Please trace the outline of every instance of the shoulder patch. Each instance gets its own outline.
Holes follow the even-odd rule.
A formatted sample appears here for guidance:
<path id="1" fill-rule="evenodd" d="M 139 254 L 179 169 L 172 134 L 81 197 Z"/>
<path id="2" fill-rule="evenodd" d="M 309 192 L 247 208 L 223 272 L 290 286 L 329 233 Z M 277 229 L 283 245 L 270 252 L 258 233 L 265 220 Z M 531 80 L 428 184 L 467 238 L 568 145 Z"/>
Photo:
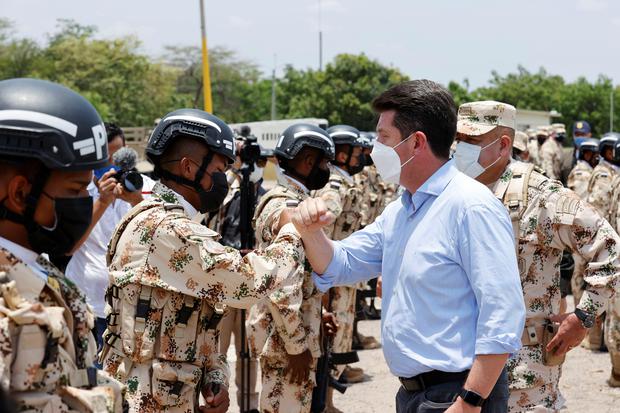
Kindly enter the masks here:
<path id="1" fill-rule="evenodd" d="M 563 193 L 558 199 L 556 205 L 556 211 L 555 209 L 556 216 L 562 224 L 572 225 L 576 214 L 577 214 L 580 204 L 580 200 L 577 196 L 572 193 Z"/>
<path id="2" fill-rule="evenodd" d="M 172 225 L 172 227 L 176 233 L 182 237 L 189 239 L 192 238 L 211 238 L 218 239 L 220 234 L 197 222 L 192 221 L 188 219 L 183 220 L 179 220 Z"/>

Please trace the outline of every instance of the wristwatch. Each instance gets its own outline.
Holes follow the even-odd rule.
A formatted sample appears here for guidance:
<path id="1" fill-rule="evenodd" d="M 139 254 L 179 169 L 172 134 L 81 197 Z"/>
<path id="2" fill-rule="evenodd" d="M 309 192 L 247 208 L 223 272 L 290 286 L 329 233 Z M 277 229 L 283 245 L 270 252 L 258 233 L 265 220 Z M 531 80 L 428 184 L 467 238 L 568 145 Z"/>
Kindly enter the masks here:
<path id="1" fill-rule="evenodd" d="M 595 320 L 595 316 L 582 310 L 578 308 L 576 308 L 574 312 L 574 314 L 578 317 L 581 322 L 583 326 L 583 327 L 588 329 L 592 327 L 594 324 Z"/>
<path id="2" fill-rule="evenodd" d="M 459 394 L 458 396 L 459 396 L 467 403 L 475 407 L 480 407 L 487 400 L 477 393 L 473 391 L 467 390 L 463 388 Z"/>

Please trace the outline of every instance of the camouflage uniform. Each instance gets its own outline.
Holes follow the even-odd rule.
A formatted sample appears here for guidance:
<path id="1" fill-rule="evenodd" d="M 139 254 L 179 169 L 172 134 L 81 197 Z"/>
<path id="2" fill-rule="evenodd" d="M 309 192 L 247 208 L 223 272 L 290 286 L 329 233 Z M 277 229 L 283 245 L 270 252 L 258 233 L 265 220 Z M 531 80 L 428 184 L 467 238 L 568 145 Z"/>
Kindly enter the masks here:
<path id="1" fill-rule="evenodd" d="M 544 366 L 542 359 L 542 325 L 551 315 L 558 314 L 560 305 L 559 266 L 563 250 L 567 249 L 582 256 L 588 263 L 584 276 L 586 288 L 578 307 L 589 313 L 600 314 L 605 310 L 609 299 L 613 295 L 620 267 L 618 252 L 620 239 L 605 219 L 568 189 L 563 188 L 560 182 L 551 180 L 535 170 L 533 165 L 512 161 L 494 187 L 494 193 L 509 209 L 517 241 L 518 262 L 527 313 L 522 349 L 509 360 L 508 365 L 510 390 L 509 411 L 554 411 L 561 408 L 564 401 L 558 389 L 561 366 Z M 534 331 L 536 336 L 530 339 L 529 334 Z"/>
<path id="2" fill-rule="evenodd" d="M 612 185 L 611 184 L 618 168 L 602 158 L 601 158 L 599 163 L 592 172 L 588 187 L 588 202 L 598 210 L 601 215 L 607 217 L 610 209 Z"/>
<path id="3" fill-rule="evenodd" d="M 355 183 L 362 193 L 362 203 L 360 212 L 361 218 L 360 227 L 364 227 L 372 223 L 380 214 L 384 208 L 384 197 L 387 189 L 387 185 L 380 178 L 375 166 L 371 165 L 364 168 L 364 170 L 354 176 Z"/>
<path id="4" fill-rule="evenodd" d="M 540 166 L 546 173 L 547 176 L 551 179 L 558 180 L 561 178 L 562 164 L 562 152 L 561 145 L 552 137 L 548 137 L 540 148 L 539 156 Z"/>
<path id="5" fill-rule="evenodd" d="M 529 139 L 528 142 L 527 146 L 530 158 L 530 162 L 536 165 L 540 166 L 539 151 L 540 148 L 537 140 L 534 136 L 534 139 Z"/>
<path id="6" fill-rule="evenodd" d="M 250 311 L 250 316 L 247 323 L 249 344 L 252 354 L 260 358 L 262 378 L 262 389 L 260 397 L 260 412 L 283 413 L 310 412 L 312 391 L 316 383 L 316 360 L 320 357 L 321 293 L 313 284 L 310 266 L 302 253 L 299 257 L 299 264 L 294 283 L 275 291 L 266 299 L 259 301 Z M 309 191 L 296 182 L 284 176 L 279 176 L 277 185 L 264 195 L 256 209 L 255 224 L 258 247 L 264 247 L 272 243 L 275 238 L 280 214 L 290 200 L 301 202 L 309 196 Z M 314 359 L 308 379 L 300 385 L 289 383 L 289 378 L 284 375 L 284 370 L 288 364 L 288 355 L 298 355 L 309 349 Z"/>
<path id="7" fill-rule="evenodd" d="M 124 386 L 93 366 L 96 354 L 96 346 L 91 330 L 94 325 L 94 316 L 87 305 L 85 298 L 78 288 L 47 260 L 40 255 L 36 262 L 47 274 L 47 282 L 27 264 L 7 249 L 0 248 L 0 384 L 16 402 L 19 411 L 53 413 L 82 411 L 103 412 L 122 412 Z"/>
<path id="8" fill-rule="evenodd" d="M 612 365 L 612 377 L 611 381 L 615 387 L 620 387 L 620 295 L 617 294 L 610 302 L 605 321 L 605 342 L 610 354 Z M 611 201 L 611 207 L 609 217 L 610 224 L 615 228 L 617 233 L 620 229 L 620 175 L 617 174 L 612 181 L 612 187 L 613 189 Z"/>
<path id="9" fill-rule="evenodd" d="M 128 400 L 132 412 L 193 412 L 198 400 L 198 390 L 207 383 L 228 384 L 228 370 L 224 357 L 217 352 L 216 321 L 223 305 L 248 308 L 280 284 L 284 278 L 296 273 L 302 248 L 299 237 L 290 223 L 284 226 L 272 245 L 265 250 L 251 253 L 242 258 L 237 250 L 219 245 L 217 233 L 190 219 L 191 206 L 180 196 L 159 182 L 153 189 L 154 198 L 138 205 L 120 223 L 111 241 L 108 253 L 111 284 L 107 292 L 108 329 L 104 335 L 105 344 L 101 356 L 105 370 L 128 385 Z"/>
<path id="10" fill-rule="evenodd" d="M 329 226 L 324 229 L 328 237 L 333 240 L 342 240 L 360 228 L 362 218 L 361 209 L 363 198 L 362 192 L 355 184 L 354 179 L 346 172 L 336 166 L 332 166 L 332 172 L 328 185 L 316 193 L 325 199 L 327 207 L 336 217 L 335 221 Z M 333 353 L 349 353 L 352 347 L 353 329 L 355 310 L 356 286 L 342 286 L 330 289 L 331 301 L 331 311 L 335 316 L 339 326 L 333 341 Z M 339 365 L 337 375 L 341 374 L 344 369 L 344 365 Z"/>
<path id="11" fill-rule="evenodd" d="M 586 160 L 578 160 L 576 164 L 569 174 L 567 181 L 567 187 L 577 194 L 582 200 L 587 201 L 589 193 L 588 192 L 588 187 L 593 169 L 591 165 Z M 583 289 L 583 271 L 585 270 L 586 262 L 579 254 L 573 254 L 574 266 L 573 275 L 571 279 L 571 288 L 575 302 L 578 303 L 581 297 Z"/>

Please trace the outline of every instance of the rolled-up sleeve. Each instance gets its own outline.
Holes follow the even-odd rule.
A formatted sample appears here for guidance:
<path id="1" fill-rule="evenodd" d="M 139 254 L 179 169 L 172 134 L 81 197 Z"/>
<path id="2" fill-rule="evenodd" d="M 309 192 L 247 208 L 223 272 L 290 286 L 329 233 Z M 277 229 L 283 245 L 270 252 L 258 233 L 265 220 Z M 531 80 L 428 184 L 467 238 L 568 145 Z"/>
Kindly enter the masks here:
<path id="1" fill-rule="evenodd" d="M 313 273 L 314 282 L 318 289 L 323 292 L 334 286 L 345 285 L 350 285 L 377 277 L 381 272 L 383 245 L 382 218 L 380 215 L 375 222 L 356 232 L 342 241 L 333 241 L 334 252 L 331 261 L 324 274 L 320 275 Z"/>
<path id="2" fill-rule="evenodd" d="M 512 224 L 504 206 L 499 201 L 490 205 L 475 205 L 466 209 L 460 224 L 459 245 L 463 267 L 469 280 L 476 299 L 479 313 L 477 323 L 475 350 L 476 355 L 513 353 L 521 349 L 521 340 L 525 319 L 525 307 L 517 263 Z"/>

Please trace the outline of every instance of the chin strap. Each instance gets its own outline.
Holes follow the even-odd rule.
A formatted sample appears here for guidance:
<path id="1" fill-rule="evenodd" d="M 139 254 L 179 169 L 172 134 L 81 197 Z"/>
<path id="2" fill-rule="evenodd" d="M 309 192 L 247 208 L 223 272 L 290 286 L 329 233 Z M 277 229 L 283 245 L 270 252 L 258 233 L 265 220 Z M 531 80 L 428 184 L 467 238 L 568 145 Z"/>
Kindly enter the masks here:
<path id="1" fill-rule="evenodd" d="M 154 173 L 161 178 L 175 182 L 180 184 L 186 186 L 190 187 L 200 193 L 201 191 L 206 192 L 200 184 L 200 182 L 204 176 L 207 168 L 211 161 L 213 157 L 213 152 L 209 151 L 209 152 L 203 159 L 194 179 L 195 180 L 190 180 L 186 178 L 172 173 L 166 169 L 162 168 L 160 164 L 157 164 L 154 169 Z"/>

